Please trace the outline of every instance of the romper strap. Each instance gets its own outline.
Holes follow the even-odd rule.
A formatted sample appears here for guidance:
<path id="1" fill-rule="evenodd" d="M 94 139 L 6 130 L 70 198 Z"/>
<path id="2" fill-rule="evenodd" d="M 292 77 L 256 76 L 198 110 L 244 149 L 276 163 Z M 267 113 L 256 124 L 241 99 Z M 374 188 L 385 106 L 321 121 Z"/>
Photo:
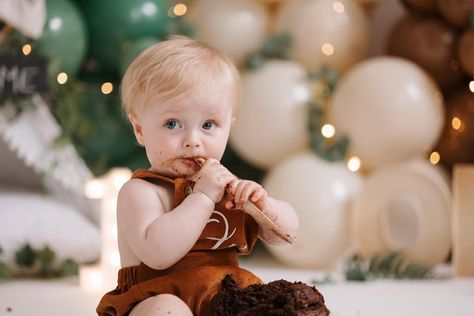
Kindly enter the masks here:
<path id="1" fill-rule="evenodd" d="M 174 206 L 179 205 L 184 199 L 190 193 L 192 189 L 192 183 L 183 178 L 177 178 L 173 179 L 165 176 L 160 175 L 154 172 L 147 169 L 138 169 L 132 174 L 131 179 L 141 179 L 152 183 L 163 182 L 171 184 L 174 186 Z"/>

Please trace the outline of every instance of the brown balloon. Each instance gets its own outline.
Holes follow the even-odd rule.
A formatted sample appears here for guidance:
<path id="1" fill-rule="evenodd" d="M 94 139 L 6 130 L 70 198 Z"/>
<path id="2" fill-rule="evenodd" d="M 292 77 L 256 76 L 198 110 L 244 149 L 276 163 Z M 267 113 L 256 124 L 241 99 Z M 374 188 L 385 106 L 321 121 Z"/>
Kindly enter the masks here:
<path id="1" fill-rule="evenodd" d="M 402 0 L 403 4 L 410 9 L 416 10 L 422 12 L 435 12 L 437 11 L 437 7 L 436 0 Z"/>
<path id="2" fill-rule="evenodd" d="M 388 53 L 397 56 L 411 60 L 421 66 L 439 85 L 444 90 L 448 89 L 459 84 L 463 80 L 464 74 L 461 70 L 455 54 L 458 37 L 458 35 L 454 28 L 438 17 L 414 14 L 408 14 L 400 19 L 393 28 L 389 37 L 388 44 Z"/>
<path id="3" fill-rule="evenodd" d="M 446 106 L 445 125 L 442 134 L 435 149 L 440 153 L 442 164 L 451 170 L 452 166 L 456 163 L 474 163 L 474 93 L 470 91 L 468 82 L 463 87 L 447 98 Z"/>
<path id="4" fill-rule="evenodd" d="M 474 77 L 474 28 L 469 30 L 465 31 L 460 40 L 458 46 L 458 58 L 463 69 L 463 70 L 471 76 Z"/>
<path id="5" fill-rule="evenodd" d="M 455 26 L 460 27 L 464 27 L 468 26 L 469 22 L 469 17 L 471 12 L 474 8 L 474 0 L 437 0 L 439 10 L 444 18 L 450 23 Z"/>

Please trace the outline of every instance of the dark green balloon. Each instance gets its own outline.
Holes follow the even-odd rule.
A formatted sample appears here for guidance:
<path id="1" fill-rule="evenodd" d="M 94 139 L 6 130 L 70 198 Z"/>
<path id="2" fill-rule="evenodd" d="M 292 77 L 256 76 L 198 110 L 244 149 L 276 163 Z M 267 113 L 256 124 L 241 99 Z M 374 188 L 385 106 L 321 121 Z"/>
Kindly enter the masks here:
<path id="1" fill-rule="evenodd" d="M 120 63 L 119 65 L 120 69 L 120 73 L 123 75 L 126 71 L 128 67 L 139 54 L 148 48 L 158 43 L 159 39 L 151 37 L 143 37 L 132 41 L 128 41 L 123 44 L 121 53 L 120 58 Z"/>
<path id="2" fill-rule="evenodd" d="M 91 55 L 97 59 L 108 71 L 119 72 L 120 52 L 124 42 L 148 36 L 153 37 L 160 38 L 164 37 L 170 19 L 168 15 L 169 3 L 165 0 L 117 0 L 113 1 L 107 0 L 86 0 L 84 4 L 85 15 L 88 25 L 91 42 Z"/>
<path id="3" fill-rule="evenodd" d="M 46 0 L 47 12 L 47 17 L 43 34 L 33 45 L 33 49 L 43 56 L 49 59 L 49 73 L 54 76 L 61 72 L 74 76 L 77 72 L 82 64 L 87 48 L 88 39 L 84 19 L 81 12 L 77 7 L 75 3 L 69 0 Z"/>
<path id="4" fill-rule="evenodd" d="M 114 92 L 109 95 L 103 95 L 100 91 L 100 84 L 88 83 L 84 92 L 85 96 L 84 114 L 88 117 L 92 126 L 92 131 L 86 139 L 75 142 L 85 160 L 92 170 L 98 171 L 97 163 L 101 165 L 103 171 L 107 170 L 117 165 L 117 161 L 123 161 L 137 150 L 138 146 L 131 127 L 121 111 L 120 102 L 117 91 L 118 85 L 114 82 Z"/>

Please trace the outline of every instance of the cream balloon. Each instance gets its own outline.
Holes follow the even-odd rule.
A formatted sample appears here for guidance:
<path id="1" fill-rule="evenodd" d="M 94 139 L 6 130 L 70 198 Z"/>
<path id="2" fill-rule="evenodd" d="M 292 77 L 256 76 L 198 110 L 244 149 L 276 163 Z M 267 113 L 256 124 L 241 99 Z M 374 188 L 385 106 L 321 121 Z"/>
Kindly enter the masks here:
<path id="1" fill-rule="evenodd" d="M 280 246 L 267 246 L 273 255 L 286 264 L 297 267 L 314 268 L 331 268 L 347 255 L 349 254 L 351 246 L 349 220 L 350 202 L 362 185 L 362 179 L 358 174 L 349 172 L 343 163 L 331 163 L 322 160 L 312 153 L 307 153 L 294 156 L 272 168 L 262 183 L 271 196 L 285 201 L 291 204 L 297 211 L 300 223 L 300 228 L 293 244 Z"/>
<path id="2" fill-rule="evenodd" d="M 393 165 L 377 170 L 368 177 L 359 195 L 355 198 L 351 221 L 352 235 L 358 252 L 364 257 L 368 258 L 378 254 L 385 254 L 395 251 L 400 251 L 408 260 L 431 266 L 441 263 L 449 253 L 451 242 L 450 192 L 447 178 L 437 167 L 430 164 L 424 159 L 411 162 Z"/>
<path id="3" fill-rule="evenodd" d="M 338 71 L 342 72 L 364 57 L 367 51 L 369 31 L 367 18 L 359 5 L 352 0 L 292 0 L 284 4 L 277 14 L 275 25 L 277 32 L 281 33 L 288 32 L 292 37 L 292 53 L 297 61 L 312 69 L 321 67 L 326 64 L 331 66 Z"/>
<path id="4" fill-rule="evenodd" d="M 257 70 L 244 73 L 242 77 L 242 97 L 237 119 L 231 133 L 230 142 L 232 146 L 240 156 L 255 165 L 264 168 L 268 168 L 292 153 L 306 148 L 308 141 L 307 123 L 308 119 L 307 103 L 311 97 L 311 91 L 305 69 L 295 62 L 274 60 L 268 62 L 262 67 Z"/>
<path id="5" fill-rule="evenodd" d="M 442 97 L 434 83 L 418 65 L 403 59 L 387 57 L 378 57 L 361 63 L 350 70 L 342 80 L 334 93 L 329 110 L 329 116 L 338 133 L 345 134 L 350 138 L 350 152 L 359 157 L 364 165 L 369 168 L 374 168 L 385 164 L 401 162 L 422 155 L 434 145 L 440 134 L 444 120 L 444 110 L 442 104 Z"/>
<path id="6" fill-rule="evenodd" d="M 261 3 L 250 0 L 201 0 L 194 1 L 190 9 L 187 18 L 195 27 L 198 39 L 218 49 L 239 63 L 249 54 L 259 49 L 265 37 L 267 28 L 268 18 L 265 6 Z"/>

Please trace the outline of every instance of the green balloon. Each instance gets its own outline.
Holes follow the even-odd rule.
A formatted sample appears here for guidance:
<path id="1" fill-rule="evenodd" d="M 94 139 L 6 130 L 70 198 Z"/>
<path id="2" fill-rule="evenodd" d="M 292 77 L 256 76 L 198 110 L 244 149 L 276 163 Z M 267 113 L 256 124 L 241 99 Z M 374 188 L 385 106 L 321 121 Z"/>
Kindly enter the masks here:
<path id="1" fill-rule="evenodd" d="M 136 151 L 138 146 L 133 133 L 132 129 L 123 115 L 121 110 L 119 97 L 116 91 L 111 95 L 103 95 L 100 91 L 100 84 L 95 84 L 89 83 L 85 92 L 86 101 L 85 99 L 84 113 L 90 119 L 92 126 L 92 132 L 87 139 L 81 141 L 76 143 L 88 165 L 95 169 L 95 164 L 99 162 L 104 163 L 104 167 L 108 169 L 116 165 L 116 161 L 123 161 L 131 154 Z"/>
<path id="2" fill-rule="evenodd" d="M 33 49 L 43 56 L 49 59 L 49 73 L 54 76 L 61 72 L 74 76 L 81 66 L 87 50 L 87 35 L 85 23 L 82 14 L 77 7 L 76 4 L 69 0 L 46 0 L 47 12 L 47 16 L 44 31 L 40 38 L 33 44 Z"/>
<path id="3" fill-rule="evenodd" d="M 118 0 L 114 1 L 106 0 L 87 0 L 84 4 L 85 15 L 89 29 L 89 33 L 91 38 L 91 55 L 97 59 L 108 71 L 114 72 L 119 70 L 120 54 L 124 42 L 148 36 L 160 38 L 164 36 L 170 19 L 168 15 L 169 3 L 165 0 Z"/>
<path id="4" fill-rule="evenodd" d="M 138 55 L 145 50 L 150 47 L 158 43 L 160 39 L 149 37 L 145 37 L 132 41 L 128 41 L 124 43 L 122 49 L 120 57 L 120 63 L 119 65 L 120 69 L 120 73 L 123 75 L 126 71 L 128 67 Z"/>

